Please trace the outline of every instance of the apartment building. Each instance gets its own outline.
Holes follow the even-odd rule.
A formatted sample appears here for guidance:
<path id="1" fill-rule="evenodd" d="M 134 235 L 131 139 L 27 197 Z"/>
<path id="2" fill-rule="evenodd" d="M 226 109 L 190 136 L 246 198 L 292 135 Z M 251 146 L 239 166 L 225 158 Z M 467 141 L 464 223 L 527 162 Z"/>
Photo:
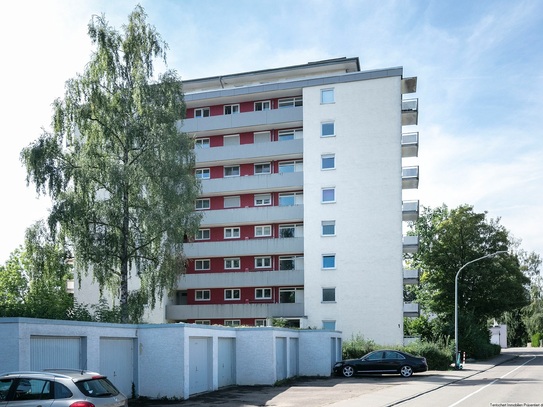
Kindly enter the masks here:
<path id="1" fill-rule="evenodd" d="M 265 326 L 278 319 L 293 327 L 341 330 L 345 339 L 358 334 L 384 344 L 397 344 L 403 341 L 403 317 L 418 315 L 418 306 L 403 302 L 403 285 L 418 282 L 418 272 L 403 269 L 403 254 L 418 249 L 418 237 L 403 236 L 403 222 L 418 217 L 418 201 L 405 199 L 405 191 L 418 188 L 418 166 L 404 164 L 418 155 L 418 102 L 403 95 L 416 92 L 417 78 L 404 78 L 402 67 L 361 72 L 358 58 L 339 58 L 294 66 L 184 81 L 183 85 L 187 110 L 186 119 L 180 124 L 181 130 L 194 136 L 196 149 L 196 176 L 201 179 L 202 192 L 194 207 L 204 215 L 199 232 L 184 243 L 185 254 L 189 258 L 187 273 L 180 278 L 176 295 L 165 302 L 154 322 L 182 322 L 206 324 Z"/>

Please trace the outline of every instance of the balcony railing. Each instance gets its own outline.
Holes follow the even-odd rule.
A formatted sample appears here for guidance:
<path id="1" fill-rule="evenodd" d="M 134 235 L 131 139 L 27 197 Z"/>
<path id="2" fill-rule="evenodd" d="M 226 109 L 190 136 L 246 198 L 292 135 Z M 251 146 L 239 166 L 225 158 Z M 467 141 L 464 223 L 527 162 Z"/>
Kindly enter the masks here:
<path id="1" fill-rule="evenodd" d="M 228 272 L 216 273 L 206 273 L 198 272 L 181 275 L 178 280 L 178 287 L 185 289 L 207 289 L 227 287 L 235 287 L 239 288 L 246 287 L 275 287 L 280 286 L 284 287 L 301 286 L 304 284 L 304 269 L 290 270 L 258 271 L 253 269 L 249 271 Z"/>
<path id="2" fill-rule="evenodd" d="M 407 201 L 402 201 L 402 220 L 405 221 L 415 221 L 418 219 L 419 215 L 419 201 L 417 200 L 409 200 Z"/>
<path id="3" fill-rule="evenodd" d="M 402 189 L 417 189 L 419 182 L 419 166 L 411 166 L 409 167 L 402 167 Z"/>
<path id="4" fill-rule="evenodd" d="M 418 251 L 419 247 L 419 236 L 404 236 L 403 239 L 403 252 L 406 253 L 415 253 Z"/>
<path id="5" fill-rule="evenodd" d="M 172 321 L 177 321 L 191 319 L 230 319 L 234 318 L 238 319 L 243 318 L 282 318 L 304 317 L 304 303 L 252 303 L 248 304 L 244 303 L 242 304 L 224 304 L 190 305 L 166 305 L 166 319 Z"/>
<path id="6" fill-rule="evenodd" d="M 205 241 L 183 244 L 185 255 L 190 258 L 207 258 L 216 257 L 251 256 L 265 254 L 273 255 L 276 254 L 286 255 L 303 253 L 304 249 L 304 240 L 302 236 L 297 238 L 250 238 L 232 239 L 221 241 Z"/>
<path id="7" fill-rule="evenodd" d="M 418 125 L 418 98 L 412 99 L 402 100 L 402 125 Z"/>
<path id="8" fill-rule="evenodd" d="M 402 134 L 401 142 L 402 150 L 402 158 L 413 157 L 418 157 L 419 136 L 419 132 L 412 132 L 410 133 L 406 133 Z"/>
<path id="9" fill-rule="evenodd" d="M 418 303 L 406 302 L 408 303 L 404 303 L 403 308 L 404 317 L 416 317 L 420 316 L 419 304 Z"/>
<path id="10" fill-rule="evenodd" d="M 404 269 L 403 272 L 403 279 L 404 285 L 411 285 L 418 284 L 419 282 L 420 270 L 418 269 Z"/>

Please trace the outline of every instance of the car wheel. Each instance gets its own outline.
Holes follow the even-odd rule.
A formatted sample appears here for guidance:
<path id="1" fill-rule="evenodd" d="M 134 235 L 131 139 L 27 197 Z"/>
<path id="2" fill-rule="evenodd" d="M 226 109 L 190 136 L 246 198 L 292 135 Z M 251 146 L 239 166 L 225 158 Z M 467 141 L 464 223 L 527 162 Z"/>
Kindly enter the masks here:
<path id="1" fill-rule="evenodd" d="M 413 372 L 413 371 L 412 367 L 408 365 L 405 365 L 400 368 L 400 375 L 403 377 L 407 377 L 405 378 L 412 376 Z"/>
<path id="2" fill-rule="evenodd" d="M 344 377 L 352 377 L 354 374 L 354 368 L 351 366 L 347 365 L 342 368 L 342 373 Z"/>

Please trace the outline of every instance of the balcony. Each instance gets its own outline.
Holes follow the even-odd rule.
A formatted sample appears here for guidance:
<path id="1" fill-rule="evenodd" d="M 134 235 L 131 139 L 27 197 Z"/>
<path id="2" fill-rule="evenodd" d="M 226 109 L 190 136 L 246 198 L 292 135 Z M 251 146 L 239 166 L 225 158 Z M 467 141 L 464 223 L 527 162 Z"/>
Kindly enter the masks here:
<path id="1" fill-rule="evenodd" d="M 412 166 L 408 167 L 402 167 L 402 189 L 417 189 L 419 182 L 419 166 Z"/>
<path id="2" fill-rule="evenodd" d="M 245 193 L 253 193 L 275 191 L 294 191 L 303 189 L 303 171 L 290 173 L 280 173 L 265 175 L 226 177 L 213 179 L 202 180 L 202 195 L 207 197 L 214 196 L 233 195 Z"/>
<path id="3" fill-rule="evenodd" d="M 302 157 L 303 151 L 303 139 L 297 139 L 284 141 L 237 145 L 207 148 L 195 148 L 196 162 L 198 167 L 235 164 L 241 164 L 247 162 L 263 162 L 281 159 L 282 160 L 296 159 Z"/>
<path id="4" fill-rule="evenodd" d="M 416 221 L 419 217 L 419 201 L 417 200 L 411 200 L 407 201 L 402 201 L 402 220 L 405 221 Z"/>
<path id="5" fill-rule="evenodd" d="M 267 223 L 284 223 L 303 222 L 303 217 L 304 205 L 293 205 L 291 206 L 267 206 L 213 210 L 201 211 L 202 217 L 200 227 L 224 226 L 235 225 L 240 226 L 248 224 Z"/>
<path id="6" fill-rule="evenodd" d="M 186 119 L 181 123 L 177 125 L 181 131 L 187 133 L 198 133 L 199 136 L 215 134 L 231 134 L 252 131 L 267 130 L 275 127 L 280 124 L 282 128 L 293 127 L 301 127 L 303 120 L 303 107 L 294 107 L 286 109 L 276 109 L 261 111 L 224 115 Z"/>
<path id="7" fill-rule="evenodd" d="M 415 318 L 420 316 L 419 304 L 415 303 L 408 302 L 403 304 L 403 311 L 404 317 L 413 317 Z"/>
<path id="8" fill-rule="evenodd" d="M 404 269 L 403 272 L 403 284 L 406 285 L 414 285 L 419 284 L 420 273 L 420 269 Z"/>
<path id="9" fill-rule="evenodd" d="M 406 133 L 402 134 L 401 143 L 402 158 L 414 157 L 418 157 L 419 137 L 419 132 L 412 132 L 410 133 Z"/>
<path id="10" fill-rule="evenodd" d="M 274 254 L 288 255 L 301 254 L 304 250 L 304 239 L 300 237 L 298 238 L 270 238 L 234 239 L 225 241 L 185 243 L 183 246 L 185 254 L 189 258 L 231 257 L 248 256 L 267 254 L 271 255 Z"/>
<path id="11" fill-rule="evenodd" d="M 418 125 L 418 98 L 412 99 L 402 100 L 402 125 Z"/>
<path id="12" fill-rule="evenodd" d="M 244 287 L 275 287 L 280 286 L 284 287 L 297 286 L 303 286 L 304 282 L 304 272 L 301 270 L 285 270 L 263 271 L 230 272 L 216 273 L 203 273 L 201 272 L 181 275 L 178 280 L 178 287 L 185 289 L 207 289 L 229 287 L 243 288 Z"/>
<path id="13" fill-rule="evenodd" d="M 403 253 L 415 253 L 418 251 L 419 247 L 419 236 L 404 236 L 403 239 Z"/>
<path id="14" fill-rule="evenodd" d="M 417 77 L 411 77 L 407 78 L 403 78 L 401 82 L 401 92 L 402 94 L 415 93 L 417 90 Z"/>
<path id="15" fill-rule="evenodd" d="M 240 304 L 218 304 L 196 305 L 166 305 L 166 320 L 175 321 L 191 319 L 213 319 L 268 318 L 282 318 L 304 317 L 304 303 L 244 303 Z"/>

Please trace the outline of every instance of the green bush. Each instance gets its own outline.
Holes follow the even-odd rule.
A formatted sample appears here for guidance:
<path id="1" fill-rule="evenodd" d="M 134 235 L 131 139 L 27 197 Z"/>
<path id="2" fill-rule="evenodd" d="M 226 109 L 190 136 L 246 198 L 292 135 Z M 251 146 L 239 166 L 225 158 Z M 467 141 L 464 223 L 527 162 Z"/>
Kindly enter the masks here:
<path id="1" fill-rule="evenodd" d="M 454 349 L 450 345 L 423 341 L 417 341 L 410 344 L 404 348 L 405 351 L 414 355 L 425 357 L 427 361 L 428 367 L 431 370 L 448 370 L 454 360 L 453 356 L 454 354 Z"/>
<path id="2" fill-rule="evenodd" d="M 532 347 L 539 347 L 540 345 L 541 335 L 542 337 L 541 333 L 536 333 L 532 335 L 531 341 Z"/>
<path id="3" fill-rule="evenodd" d="M 364 355 L 378 348 L 374 341 L 369 340 L 365 340 L 362 335 L 352 336 L 352 339 L 343 343 L 342 350 L 343 359 L 350 359 L 359 358 Z"/>

